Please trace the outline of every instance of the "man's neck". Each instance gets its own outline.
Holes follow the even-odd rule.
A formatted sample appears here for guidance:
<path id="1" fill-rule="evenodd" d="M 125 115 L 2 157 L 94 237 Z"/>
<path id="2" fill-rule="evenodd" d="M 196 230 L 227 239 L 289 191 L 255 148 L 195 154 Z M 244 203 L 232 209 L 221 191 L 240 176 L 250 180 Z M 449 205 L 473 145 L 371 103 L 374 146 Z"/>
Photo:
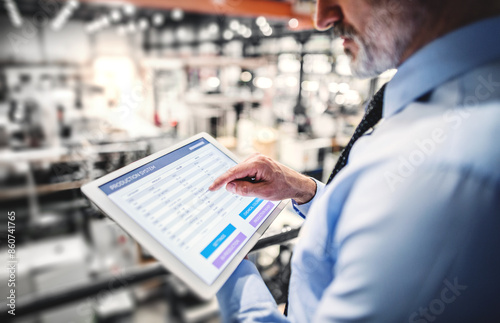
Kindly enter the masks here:
<path id="1" fill-rule="evenodd" d="M 466 3 L 460 3 L 460 5 L 453 1 L 438 1 L 429 12 L 429 18 L 425 20 L 422 26 L 416 33 L 414 40 L 404 53 L 401 60 L 401 64 L 421 48 L 433 41 L 457 29 L 478 21 L 500 15 L 500 1 L 496 0 L 490 1 L 465 0 Z"/>

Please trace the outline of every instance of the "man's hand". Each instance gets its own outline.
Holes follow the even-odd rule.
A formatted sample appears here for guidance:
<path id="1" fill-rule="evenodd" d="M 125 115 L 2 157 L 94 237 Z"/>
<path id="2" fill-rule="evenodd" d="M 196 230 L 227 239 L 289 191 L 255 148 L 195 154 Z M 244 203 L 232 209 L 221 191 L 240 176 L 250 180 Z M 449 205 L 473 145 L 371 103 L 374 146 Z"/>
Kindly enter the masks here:
<path id="1" fill-rule="evenodd" d="M 214 181 L 208 190 L 215 191 L 226 185 L 226 189 L 232 193 L 244 196 L 252 196 L 274 201 L 292 198 L 299 204 L 304 204 L 310 201 L 316 193 L 316 183 L 311 179 L 261 154 L 255 154 L 242 163 L 230 169 Z M 245 178 L 255 178 L 255 182 L 244 181 Z"/>

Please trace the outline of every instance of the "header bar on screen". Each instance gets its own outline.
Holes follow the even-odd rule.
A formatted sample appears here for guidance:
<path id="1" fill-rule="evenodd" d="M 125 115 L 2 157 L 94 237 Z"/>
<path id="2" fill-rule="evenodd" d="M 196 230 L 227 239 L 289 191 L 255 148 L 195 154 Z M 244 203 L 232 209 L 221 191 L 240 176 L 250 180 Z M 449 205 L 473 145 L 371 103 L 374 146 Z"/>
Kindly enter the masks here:
<path id="1" fill-rule="evenodd" d="M 204 142 L 200 142 L 190 147 L 189 150 L 194 150 L 205 144 Z"/>
<path id="2" fill-rule="evenodd" d="M 146 176 L 151 174 L 170 164 L 191 153 L 198 149 L 202 148 L 205 144 L 210 143 L 205 139 L 201 138 L 193 142 L 193 144 L 184 146 L 152 161 L 132 171 L 109 182 L 98 187 L 107 195 L 109 195 L 122 189 Z"/>

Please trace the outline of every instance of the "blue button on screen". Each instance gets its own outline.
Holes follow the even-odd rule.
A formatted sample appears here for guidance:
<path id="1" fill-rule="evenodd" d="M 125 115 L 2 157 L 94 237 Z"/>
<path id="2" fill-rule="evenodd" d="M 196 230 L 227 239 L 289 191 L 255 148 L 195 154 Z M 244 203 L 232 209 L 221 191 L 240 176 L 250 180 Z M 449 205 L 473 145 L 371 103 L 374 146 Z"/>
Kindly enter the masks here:
<path id="1" fill-rule="evenodd" d="M 232 225 L 230 224 L 208 245 L 201 253 L 202 256 L 208 259 L 219 246 L 234 232 L 236 228 Z"/>
<path id="2" fill-rule="evenodd" d="M 245 221 L 249 216 L 263 201 L 262 199 L 256 198 L 239 214 Z"/>

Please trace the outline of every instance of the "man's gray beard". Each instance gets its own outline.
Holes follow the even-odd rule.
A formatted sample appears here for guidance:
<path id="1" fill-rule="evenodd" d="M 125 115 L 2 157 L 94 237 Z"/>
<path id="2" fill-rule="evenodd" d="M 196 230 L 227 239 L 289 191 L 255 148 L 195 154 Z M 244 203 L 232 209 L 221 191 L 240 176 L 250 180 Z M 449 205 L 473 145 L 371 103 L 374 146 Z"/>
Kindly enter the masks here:
<path id="1" fill-rule="evenodd" d="M 389 69 L 396 68 L 399 64 L 405 51 L 411 43 L 416 32 L 419 20 L 414 14 L 407 15 L 403 13 L 391 14 L 390 11 L 384 8 L 375 8 L 373 17 L 367 25 L 366 30 L 365 37 L 361 37 L 351 29 L 347 36 L 353 39 L 359 49 L 357 55 L 356 59 L 352 60 L 352 54 L 346 51 L 347 55 L 351 57 L 351 71 L 354 76 L 360 78 L 369 78 L 377 76 Z"/>
<path id="2" fill-rule="evenodd" d="M 359 38 L 355 38 L 354 40 L 358 47 L 358 51 L 356 59 L 353 59 L 352 54 L 346 53 L 351 59 L 350 65 L 353 76 L 359 78 L 370 78 L 375 77 L 389 69 L 395 68 L 398 64 L 402 55 L 397 49 L 388 47 L 384 48 L 373 48 L 360 41 Z M 385 44 L 379 43 L 378 47 L 386 46 L 391 44 Z"/>

